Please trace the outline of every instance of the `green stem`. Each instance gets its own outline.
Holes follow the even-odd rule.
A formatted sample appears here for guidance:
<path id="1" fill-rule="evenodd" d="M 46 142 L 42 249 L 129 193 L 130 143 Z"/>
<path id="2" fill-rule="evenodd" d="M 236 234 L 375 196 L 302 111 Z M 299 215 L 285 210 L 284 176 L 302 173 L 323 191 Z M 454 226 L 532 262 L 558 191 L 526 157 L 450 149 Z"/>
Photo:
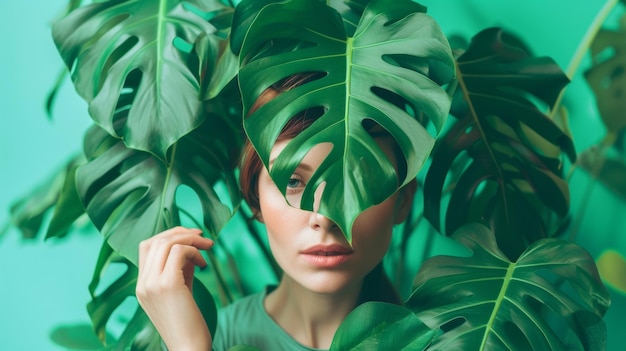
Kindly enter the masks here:
<path id="1" fill-rule="evenodd" d="M 581 40 L 567 69 L 566 74 L 570 80 L 572 79 L 578 70 L 581 63 L 584 57 L 587 53 L 594 39 L 609 15 L 617 4 L 618 4 L 619 0 L 607 0 L 603 7 L 596 16 L 591 24 L 582 40 Z M 558 111 L 564 95 L 565 89 L 563 89 L 559 95 L 551 111 L 550 118 L 553 119 L 555 113 Z"/>

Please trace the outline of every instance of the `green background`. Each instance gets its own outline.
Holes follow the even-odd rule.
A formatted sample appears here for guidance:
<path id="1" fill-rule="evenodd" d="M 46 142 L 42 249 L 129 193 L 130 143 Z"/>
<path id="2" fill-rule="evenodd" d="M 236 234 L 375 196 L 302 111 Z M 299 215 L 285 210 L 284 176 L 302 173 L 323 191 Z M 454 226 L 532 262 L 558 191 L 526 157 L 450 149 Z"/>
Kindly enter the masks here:
<path id="1" fill-rule="evenodd" d="M 63 65 L 51 39 L 50 23 L 62 11 L 67 1 L 53 0 L 23 2 L 4 1 L 0 6 L 0 27 L 2 51 L 0 58 L 0 99 L 2 134 L 0 138 L 0 227 L 8 222 L 10 204 L 53 174 L 71 155 L 80 150 L 83 133 L 91 123 L 86 111 L 86 103 L 75 94 L 69 80 L 65 81 L 59 93 L 52 120 L 48 121 L 44 109 L 45 99 Z M 0 240 L 0 350 L 66 350 L 50 341 L 50 334 L 57 326 L 65 324 L 85 324 L 89 322 L 85 306 L 90 298 L 87 289 L 102 239 L 95 233 L 71 233 L 71 240 L 43 240 L 41 235 L 33 241 L 24 241 L 13 227 Z M 476 0 L 422 0 L 447 35 L 460 33 L 468 37 L 487 27 L 500 26 L 522 36 L 536 55 L 551 56 L 565 70 L 581 39 L 604 2 L 587 0 L 520 1 Z M 581 218 L 577 241 L 595 257 L 608 248 L 614 248 L 626 255 L 626 203 L 598 184 L 593 186 L 590 199 L 583 197 L 590 178 L 583 172 L 578 170 L 570 181 L 574 222 Z M 577 151 L 581 151 L 598 142 L 606 132 L 597 114 L 594 101 L 585 82 L 578 73 L 567 89 L 565 104 L 570 112 L 570 123 Z M 626 296 L 611 289 L 612 305 L 606 316 L 609 350 L 621 350 L 623 333 L 626 328 Z"/>

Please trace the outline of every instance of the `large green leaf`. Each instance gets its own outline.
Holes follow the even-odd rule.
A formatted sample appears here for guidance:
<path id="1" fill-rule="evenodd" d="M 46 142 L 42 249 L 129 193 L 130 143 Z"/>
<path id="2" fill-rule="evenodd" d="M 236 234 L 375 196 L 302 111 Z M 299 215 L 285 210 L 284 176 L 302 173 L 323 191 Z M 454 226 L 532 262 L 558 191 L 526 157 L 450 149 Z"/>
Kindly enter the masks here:
<path id="1" fill-rule="evenodd" d="M 500 29 L 491 27 L 475 36 L 466 52 L 457 59 L 457 76 L 459 84 L 452 114 L 459 118 L 439 141 L 433 153 L 424 188 L 425 216 L 437 229 L 441 228 L 441 208 L 444 201 L 444 188 L 452 188 L 445 216 L 445 232 L 450 234 L 466 223 L 481 222 L 489 225 L 495 233 L 500 247 L 510 258 L 515 259 L 530 244 L 539 239 L 555 235 L 569 209 L 569 190 L 561 175 L 562 162 L 559 155 L 564 151 L 574 160 L 575 153 L 572 141 L 545 113 L 552 107 L 562 88 L 568 83 L 568 79 L 552 59 L 530 57 L 525 51 L 509 43 Z"/>
<path id="2" fill-rule="evenodd" d="M 77 220 L 85 215 L 85 210 L 76 189 L 75 173 L 78 167 L 86 161 L 82 155 L 75 160 L 76 162 L 68 172 L 58 198 L 55 204 L 53 216 L 49 224 L 46 234 L 46 239 L 53 237 L 61 238 L 67 235 L 71 227 Z"/>
<path id="3" fill-rule="evenodd" d="M 236 74 L 236 61 L 225 40 L 229 29 L 223 23 L 228 23 L 233 9 L 217 0 L 163 0 L 155 1 L 117 0 L 89 4 L 75 10 L 54 24 L 52 33 L 59 51 L 71 73 L 76 90 L 89 104 L 89 111 L 94 121 L 111 135 L 121 137 L 130 148 L 147 151 L 164 160 L 168 149 L 181 137 L 200 125 L 205 119 L 202 100 L 216 95 Z M 206 90 L 213 92 L 207 96 Z"/>
<path id="4" fill-rule="evenodd" d="M 368 302 L 360 305 L 347 316 L 334 335 L 330 350 L 335 351 L 378 350 L 411 351 L 424 350 L 432 342 L 438 331 L 429 328 L 411 311 L 401 306 L 380 302 Z"/>
<path id="5" fill-rule="evenodd" d="M 35 239 L 44 225 L 44 217 L 54 207 L 54 215 L 48 228 L 46 238 L 53 237 L 63 237 L 67 234 L 69 229 L 84 213 L 82 205 L 75 196 L 75 187 L 73 187 L 74 173 L 77 166 L 85 162 L 83 155 L 74 155 L 60 169 L 55 171 L 50 177 L 45 179 L 30 192 L 19 198 L 10 205 L 10 224 L 15 226 L 21 231 L 23 239 Z M 5 233 L 5 228 L 0 233 L 0 237 Z"/>
<path id="6" fill-rule="evenodd" d="M 169 227 L 180 224 L 179 210 L 175 200 L 176 190 L 183 185 L 190 187 L 200 200 L 204 218 L 203 225 L 215 236 L 230 218 L 239 204 L 239 192 L 233 170 L 237 161 L 233 155 L 239 153 L 241 136 L 238 131 L 223 118 L 211 113 L 212 117 L 173 146 L 171 154 L 171 163 L 166 164 L 148 153 L 127 148 L 122 142 L 111 137 L 96 125 L 85 136 L 85 152 L 90 161 L 77 170 L 77 188 L 89 216 L 113 248 L 137 265 L 138 244 L 142 241 Z M 226 191 L 219 194 L 214 188 L 218 183 L 226 185 Z M 107 145 L 106 151 L 94 156 L 103 143 Z"/>
<path id="7" fill-rule="evenodd" d="M 411 1 L 372 0 L 365 10 L 353 38 L 346 35 L 341 17 L 336 10 L 317 0 L 289 0 L 264 6 L 254 17 L 245 33 L 240 52 L 240 72 L 239 77 L 245 116 L 261 92 L 278 81 L 291 75 L 308 72 L 320 72 L 323 77 L 281 94 L 246 118 L 244 126 L 248 136 L 266 166 L 274 143 L 283 126 L 297 113 L 313 107 L 323 107 L 325 112 L 315 123 L 292 140 L 273 164 L 270 174 L 280 190 L 284 192 L 289 178 L 309 150 L 316 145 L 327 142 L 334 144 L 332 151 L 309 180 L 300 204 L 302 209 L 312 210 L 315 190 L 322 184 L 326 184 L 318 211 L 334 220 L 350 241 L 353 221 L 365 209 L 386 199 L 400 186 L 413 179 L 428 156 L 436 136 L 443 125 L 449 111 L 449 98 L 437 83 L 446 81 L 453 76 L 453 62 L 447 41 L 436 23 L 424 13 L 424 7 Z M 406 177 L 398 177 L 393 167 L 363 126 L 364 120 L 372 120 L 383 127 L 400 145 L 407 168 Z M 430 132 L 416 120 L 414 111 L 428 117 L 434 126 Z M 405 101 L 405 110 L 385 98 L 391 95 Z M 251 16 L 235 13 L 233 28 L 238 31 L 237 19 L 243 21 Z M 241 38 L 242 34 L 234 32 L 232 38 Z M 434 76 L 441 77 L 440 82 L 432 81 Z"/>
<path id="8" fill-rule="evenodd" d="M 573 243 L 551 238 L 537 241 L 526 250 L 516 262 L 511 262 L 497 247 L 493 233 L 481 224 L 473 224 L 461 228 L 453 236 L 472 251 L 471 257 L 437 256 L 424 262 L 415 280 L 415 290 L 406 304 L 431 328 L 440 328 L 445 331 L 430 348 L 434 350 L 602 350 L 606 341 L 605 328 L 602 318 L 610 303 L 608 291 L 602 283 L 592 257 L 582 248 Z"/>

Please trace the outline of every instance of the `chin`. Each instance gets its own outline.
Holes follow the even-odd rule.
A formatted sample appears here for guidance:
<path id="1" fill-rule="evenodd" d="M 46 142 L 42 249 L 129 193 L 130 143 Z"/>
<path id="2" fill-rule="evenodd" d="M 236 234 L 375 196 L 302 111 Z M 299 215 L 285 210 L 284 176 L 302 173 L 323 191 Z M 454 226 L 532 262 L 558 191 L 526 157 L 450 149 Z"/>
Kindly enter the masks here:
<path id="1" fill-rule="evenodd" d="M 357 280 L 345 276 L 345 273 L 331 272 L 318 272 L 300 282 L 302 286 L 311 291 L 320 294 L 327 294 L 331 295 L 343 292 L 353 287 L 358 284 L 360 290 L 361 280 L 363 279 Z"/>

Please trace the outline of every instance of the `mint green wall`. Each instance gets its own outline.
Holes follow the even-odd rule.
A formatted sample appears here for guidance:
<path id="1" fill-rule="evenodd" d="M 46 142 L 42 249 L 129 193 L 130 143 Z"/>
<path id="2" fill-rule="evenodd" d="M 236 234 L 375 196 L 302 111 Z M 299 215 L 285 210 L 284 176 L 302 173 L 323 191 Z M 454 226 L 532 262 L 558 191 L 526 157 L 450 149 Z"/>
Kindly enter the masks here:
<path id="1" fill-rule="evenodd" d="M 51 40 L 49 24 L 67 2 L 61 0 L 3 2 L 0 6 L 0 22 L 2 37 L 2 53 L 0 57 L 0 95 L 1 117 L 0 160 L 3 166 L 0 175 L 0 226 L 7 222 L 9 204 L 50 175 L 74 152 L 79 150 L 83 133 L 90 123 L 84 102 L 77 97 L 71 85 L 66 81 L 60 93 L 52 122 L 47 122 L 44 110 L 44 100 L 62 64 Z M 59 324 L 88 323 L 85 305 L 89 299 L 87 288 L 101 241 L 98 235 L 73 234 L 73 240 L 44 242 L 41 238 L 31 242 L 21 241 L 17 230 L 11 229 L 0 241 L 0 350 L 65 350 L 49 342 L 49 333 Z M 584 0 L 523 1 L 503 0 L 423 0 L 430 14 L 438 20 L 446 34 L 462 33 L 471 35 L 489 26 L 501 26 L 523 35 L 536 54 L 551 56 L 565 69 L 587 27 L 604 2 Z M 577 172 L 571 181 L 572 209 L 575 217 L 583 202 L 588 202 L 587 211 L 581 223 L 578 241 L 596 257 L 607 247 L 616 248 L 626 255 L 626 205 L 598 184 L 594 187 L 592 199 L 583 200 L 583 192 L 589 180 L 585 173 Z M 577 150 L 581 151 L 598 141 L 605 132 L 595 110 L 594 103 L 583 80 L 578 75 L 567 89 L 566 102 L 571 114 L 571 126 Z M 626 296 L 611 291 L 613 304 L 606 317 L 609 333 L 609 350 L 619 350 L 620 332 L 625 329 Z"/>
<path id="2" fill-rule="evenodd" d="M 9 204 L 54 172 L 70 154 L 80 150 L 82 135 L 89 123 L 86 113 L 86 104 L 75 95 L 71 84 L 65 84 L 60 94 L 54 121 L 48 123 L 44 110 L 45 96 L 54 82 L 62 64 L 51 39 L 49 24 L 67 2 L 60 0 L 40 1 L 3 1 L 0 5 L 1 48 L 0 61 L 0 98 L 1 118 L 0 159 L 3 165 L 0 174 L 0 227 L 7 222 Z M 16 230 L 12 229 L 0 240 L 0 350 L 49 351 L 64 350 L 48 341 L 53 327 L 62 323 L 72 324 L 89 321 L 85 308 L 89 296 L 87 289 L 99 248 L 100 237 L 96 235 L 76 235 L 74 240 L 45 242 L 41 239 L 24 243 Z"/>

